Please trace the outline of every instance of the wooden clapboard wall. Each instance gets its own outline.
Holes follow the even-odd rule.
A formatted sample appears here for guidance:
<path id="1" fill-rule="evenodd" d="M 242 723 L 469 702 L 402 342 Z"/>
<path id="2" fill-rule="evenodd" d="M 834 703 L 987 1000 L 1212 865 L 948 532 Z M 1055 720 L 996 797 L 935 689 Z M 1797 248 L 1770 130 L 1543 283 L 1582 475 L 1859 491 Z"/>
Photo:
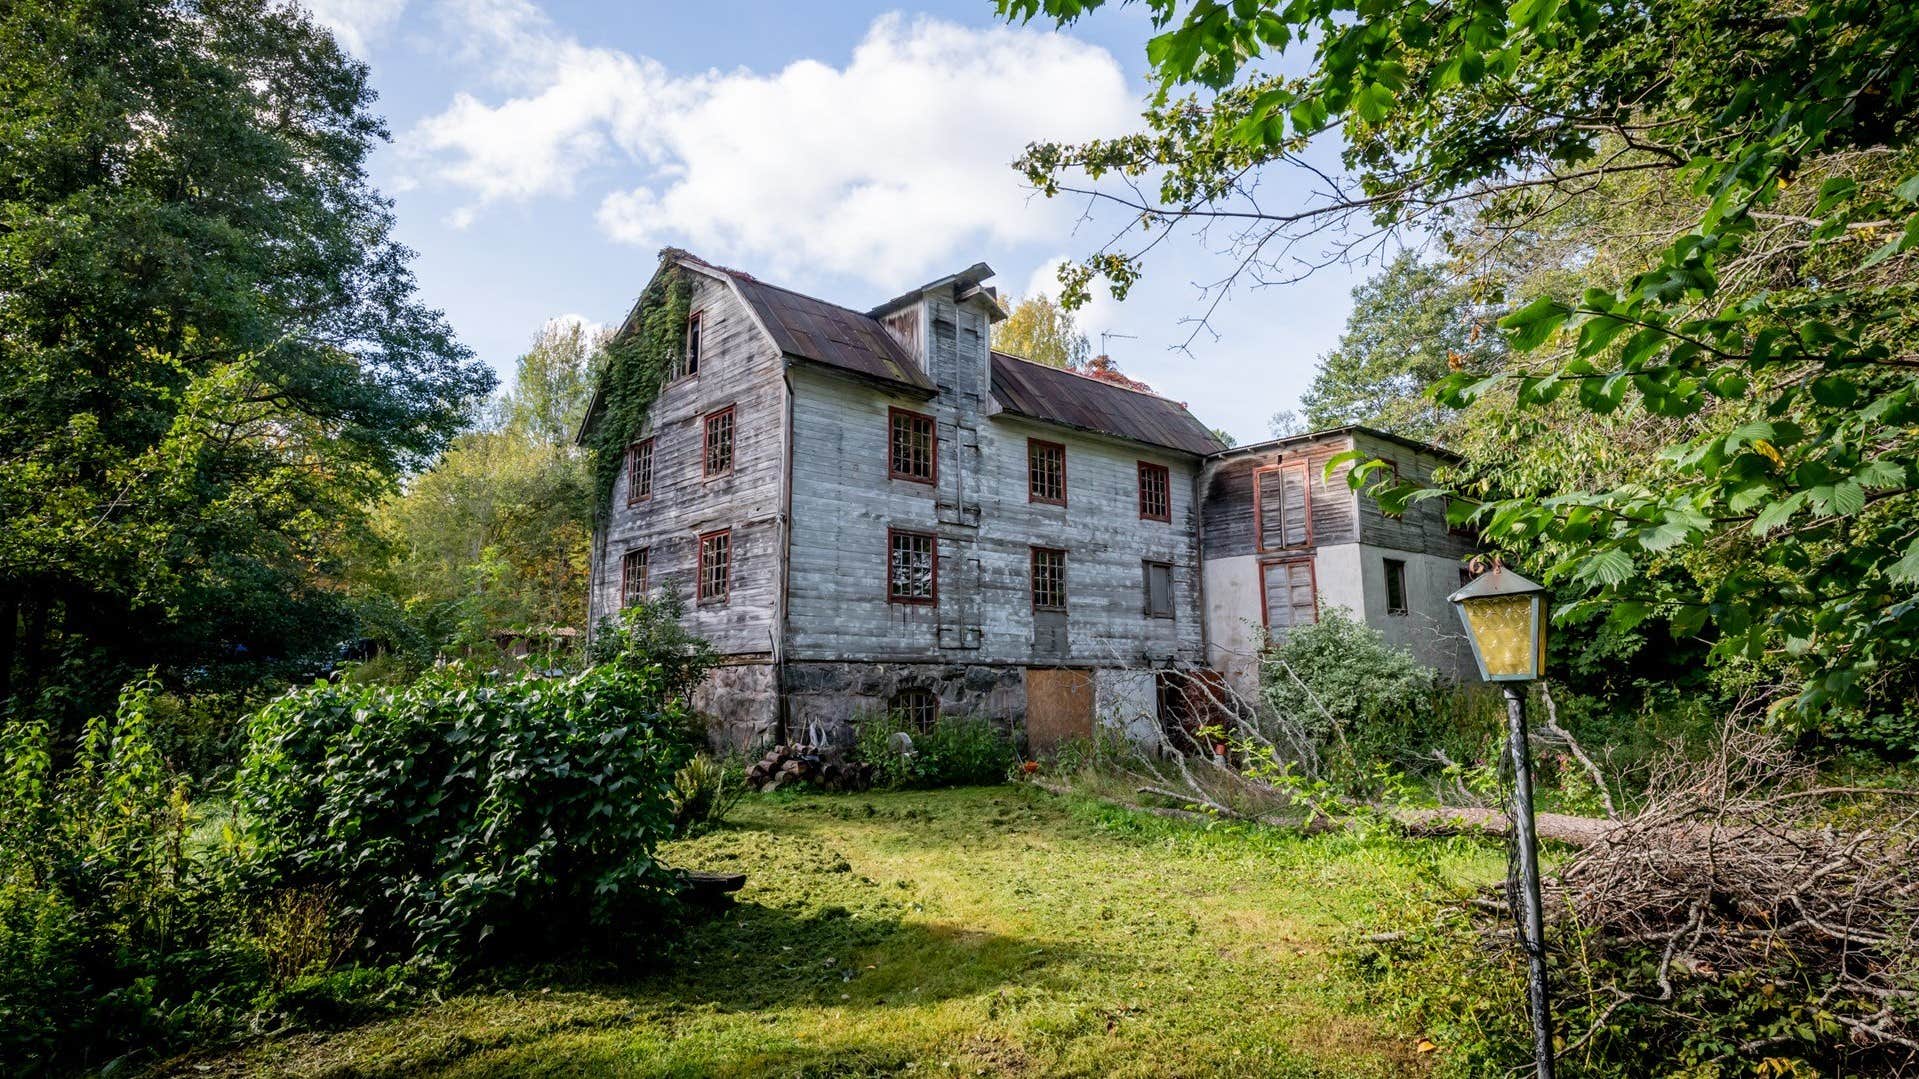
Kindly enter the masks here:
<path id="1" fill-rule="evenodd" d="M 1209 463 L 1202 479 L 1201 511 L 1204 524 L 1203 558 L 1212 559 L 1354 542 L 1358 537 L 1356 497 L 1346 483 L 1347 466 L 1343 465 L 1329 478 L 1325 473 L 1328 460 L 1352 447 L 1351 437 L 1340 433 L 1320 440 L 1291 444 L 1282 449 L 1227 457 Z"/>

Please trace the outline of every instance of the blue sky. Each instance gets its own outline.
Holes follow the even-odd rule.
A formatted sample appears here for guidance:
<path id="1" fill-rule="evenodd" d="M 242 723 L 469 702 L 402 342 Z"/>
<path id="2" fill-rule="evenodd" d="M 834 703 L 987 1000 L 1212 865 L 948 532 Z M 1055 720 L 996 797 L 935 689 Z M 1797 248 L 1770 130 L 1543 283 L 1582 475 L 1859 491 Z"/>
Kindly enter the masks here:
<path id="1" fill-rule="evenodd" d="M 1147 23 L 1137 8 L 1102 12 L 1065 33 L 997 24 L 989 0 L 914 5 L 705 2 L 593 4 L 582 0 L 304 0 L 367 62 L 395 139 L 373 158 L 375 182 L 396 201 L 400 238 L 419 253 L 416 269 L 424 299 L 445 311 L 461 338 L 503 373 L 547 318 L 572 315 L 603 324 L 621 318 L 667 244 L 849 306 L 864 307 L 980 259 L 991 263 L 1002 289 L 1021 294 L 1051 286 L 1050 264 L 1094 250 L 1117 224 L 1110 214 L 1032 194 L 1007 164 L 1029 140 L 1117 134 L 1137 127 Z M 1322 270 L 1303 283 L 1234 292 L 1187 352 L 1191 318 L 1205 308 L 1198 285 L 1221 278 L 1231 264 L 1197 237 L 1163 247 L 1125 304 L 1102 296 L 1080 315 L 1084 330 L 1115 333 L 1108 348 L 1121 367 L 1244 441 L 1265 437 L 1270 414 L 1295 405 L 1319 355 L 1335 342 L 1363 267 Z M 1268 206 L 1305 198 L 1278 176 L 1261 196 Z"/>

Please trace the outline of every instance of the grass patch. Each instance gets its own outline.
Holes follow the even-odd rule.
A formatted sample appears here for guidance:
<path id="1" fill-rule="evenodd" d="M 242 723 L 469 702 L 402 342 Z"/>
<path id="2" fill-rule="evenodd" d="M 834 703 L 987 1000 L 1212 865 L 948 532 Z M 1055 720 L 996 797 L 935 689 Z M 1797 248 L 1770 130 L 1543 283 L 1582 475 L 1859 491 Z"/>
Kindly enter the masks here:
<path id="1" fill-rule="evenodd" d="M 679 867 L 745 872 L 749 882 L 730 911 L 690 928 L 647 976 L 614 985 L 551 977 L 496 987 L 348 1031 L 261 1041 L 235 1054 L 174 1062 L 176 1074 L 330 1076 L 438 1075 L 841 1076 L 910 1074 L 1152 1076 L 1174 1074 L 1338 1077 L 1424 1074 L 1432 1057 L 1416 1050 L 1422 1033 L 1384 1016 L 1333 953 L 1360 931 L 1420 917 L 1438 891 L 1496 878 L 1504 865 L 1496 850 L 1478 844 L 1332 835 L 1304 838 L 1239 825 L 1194 826 L 1055 797 L 1028 788 L 1001 787 L 922 792 L 748 799 L 723 829 L 662 847 L 662 860 Z"/>

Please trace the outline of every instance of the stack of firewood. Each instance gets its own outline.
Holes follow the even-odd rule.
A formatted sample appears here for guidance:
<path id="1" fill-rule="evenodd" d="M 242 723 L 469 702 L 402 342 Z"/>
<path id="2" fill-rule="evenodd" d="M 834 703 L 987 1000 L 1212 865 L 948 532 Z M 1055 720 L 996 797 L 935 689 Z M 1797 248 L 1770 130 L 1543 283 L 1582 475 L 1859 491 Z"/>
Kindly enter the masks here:
<path id="1" fill-rule="evenodd" d="M 874 769 L 869 763 L 847 760 L 843 750 L 797 744 L 774 746 L 763 758 L 749 767 L 746 773 L 748 783 L 766 793 L 786 786 L 807 783 L 828 791 L 859 791 L 868 789 L 873 782 Z"/>

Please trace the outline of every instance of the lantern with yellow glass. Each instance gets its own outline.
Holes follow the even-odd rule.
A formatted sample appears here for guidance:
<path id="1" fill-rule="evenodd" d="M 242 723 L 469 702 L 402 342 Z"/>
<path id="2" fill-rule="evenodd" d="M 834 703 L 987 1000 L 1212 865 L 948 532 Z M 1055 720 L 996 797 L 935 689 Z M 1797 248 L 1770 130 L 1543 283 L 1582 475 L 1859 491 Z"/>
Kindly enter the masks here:
<path id="1" fill-rule="evenodd" d="M 1548 589 L 1500 565 L 1495 566 L 1448 597 L 1459 611 L 1483 679 L 1495 682 L 1533 681 L 1541 677 L 1544 668 L 1547 615 L 1545 608 Z"/>
<path id="2" fill-rule="evenodd" d="M 1534 1035 L 1535 1064 L 1537 1079 L 1554 1079 L 1554 1059 L 1532 783 L 1530 751 L 1525 714 L 1526 685 L 1542 676 L 1545 660 L 1548 589 L 1496 563 L 1493 567 L 1448 597 L 1458 609 L 1483 679 L 1502 684 L 1509 721 L 1508 750 L 1513 772 L 1512 834 L 1517 855 L 1514 866 L 1519 876 L 1514 889 L 1519 901 L 1520 938 L 1529 958 L 1528 996 Z"/>

